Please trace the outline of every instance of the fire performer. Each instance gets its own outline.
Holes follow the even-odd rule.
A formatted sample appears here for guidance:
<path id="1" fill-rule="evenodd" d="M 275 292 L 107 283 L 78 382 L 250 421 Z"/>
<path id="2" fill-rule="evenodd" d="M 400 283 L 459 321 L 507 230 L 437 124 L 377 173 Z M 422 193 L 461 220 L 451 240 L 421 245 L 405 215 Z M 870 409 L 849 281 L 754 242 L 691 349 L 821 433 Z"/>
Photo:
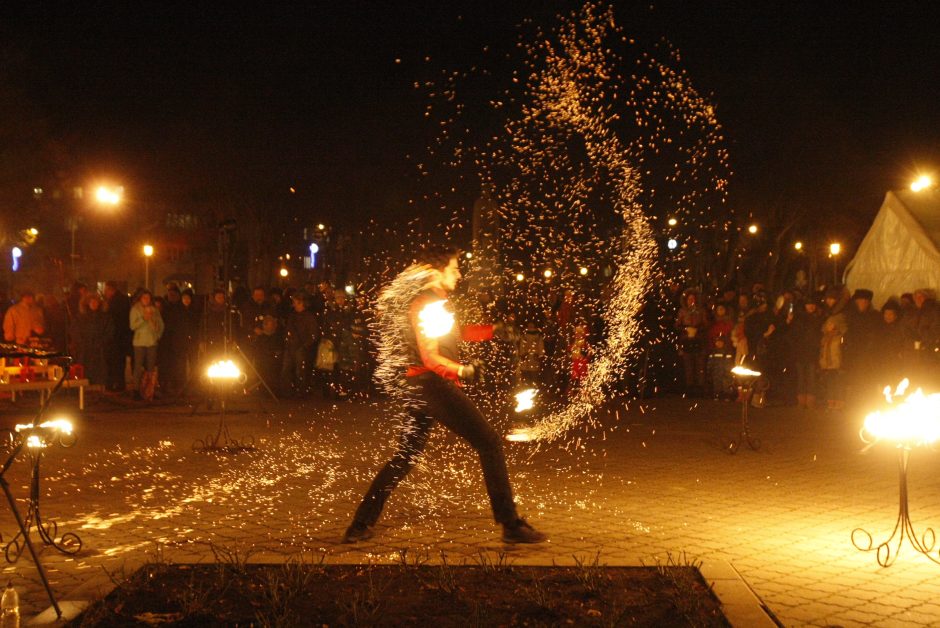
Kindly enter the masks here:
<path id="1" fill-rule="evenodd" d="M 434 424 L 439 422 L 469 443 L 479 454 L 486 486 L 495 520 L 503 527 L 502 540 L 508 543 L 539 543 L 547 538 L 519 516 L 515 505 L 500 437 L 461 388 L 460 381 L 477 381 L 482 373 L 481 363 L 459 363 L 457 347 L 458 337 L 447 297 L 455 288 L 461 276 L 458 266 L 458 253 L 455 248 L 431 246 L 419 258 L 420 265 L 406 270 L 384 291 L 380 300 L 382 341 L 378 377 L 388 386 L 404 379 L 397 397 L 406 405 L 407 411 L 397 451 L 372 482 L 343 538 L 345 543 L 355 543 L 373 537 L 373 529 L 391 492 L 415 465 L 427 442 Z"/>

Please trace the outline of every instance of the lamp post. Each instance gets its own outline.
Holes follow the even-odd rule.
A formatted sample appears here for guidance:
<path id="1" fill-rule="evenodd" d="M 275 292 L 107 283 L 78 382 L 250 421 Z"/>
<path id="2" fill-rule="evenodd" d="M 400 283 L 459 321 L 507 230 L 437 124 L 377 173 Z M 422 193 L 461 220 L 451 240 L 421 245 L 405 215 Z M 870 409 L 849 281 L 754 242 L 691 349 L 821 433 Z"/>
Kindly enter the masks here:
<path id="1" fill-rule="evenodd" d="M 838 257 L 841 252 L 841 244 L 837 242 L 834 242 L 829 245 L 829 254 L 833 261 L 833 285 L 838 285 Z"/>
<path id="2" fill-rule="evenodd" d="M 150 260 L 154 253 L 154 249 L 153 246 L 149 244 L 145 244 L 143 247 L 143 253 L 145 261 L 145 289 L 150 290 L 150 274 L 149 270 Z"/>
<path id="3" fill-rule="evenodd" d="M 123 186 L 108 186 L 100 185 L 95 189 L 94 196 L 95 204 L 100 208 L 115 208 L 122 202 L 124 190 Z M 68 223 L 70 232 L 70 258 L 72 273 L 75 274 L 78 255 L 76 251 L 76 234 L 80 219 L 80 215 L 72 215 L 69 219 Z"/>

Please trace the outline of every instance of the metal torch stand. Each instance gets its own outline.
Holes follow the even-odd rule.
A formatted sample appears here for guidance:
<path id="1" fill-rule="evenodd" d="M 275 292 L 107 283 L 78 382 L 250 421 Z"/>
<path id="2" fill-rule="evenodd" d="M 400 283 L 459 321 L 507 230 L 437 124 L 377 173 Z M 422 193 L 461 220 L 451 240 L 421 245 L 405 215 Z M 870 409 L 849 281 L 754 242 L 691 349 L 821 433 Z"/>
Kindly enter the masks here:
<path id="1" fill-rule="evenodd" d="M 8 559 L 10 545 L 17 543 L 18 550 L 16 555 L 17 559 L 22 550 L 22 544 L 28 549 L 33 560 L 45 589 L 58 618 L 63 616 L 53 593 L 44 569 L 30 538 L 29 531 L 29 513 L 33 513 L 33 506 L 34 502 L 31 494 L 30 509 L 25 522 L 18 509 L 15 500 L 5 475 L 25 444 L 22 440 L 15 448 L 0 470 L 0 487 L 3 491 L 19 528 L 18 538 L 22 536 L 23 541 L 21 546 L 15 539 L 6 548 Z M 38 524 L 38 497 L 35 508 L 36 519 Z M 38 458 L 35 466 L 38 468 Z M 41 523 L 38 528 L 42 531 Z"/>
<path id="2" fill-rule="evenodd" d="M 223 385 L 217 386 L 220 405 L 219 422 L 217 431 L 215 435 L 209 435 L 204 439 L 195 440 L 192 446 L 193 451 L 202 452 L 231 453 L 237 453 L 241 451 L 252 451 L 256 449 L 253 436 L 249 436 L 249 441 L 240 441 L 231 437 L 226 420 L 226 392 Z"/>
<path id="3" fill-rule="evenodd" d="M 41 451 L 29 452 L 32 462 L 29 503 L 28 509 L 24 520 L 25 530 L 21 530 L 4 548 L 4 554 L 7 562 L 12 563 L 16 562 L 22 554 L 25 543 L 20 541 L 20 537 L 27 539 L 31 526 L 35 523 L 38 534 L 43 543 L 52 547 L 65 554 L 72 555 L 76 554 L 81 550 L 83 543 L 80 537 L 72 532 L 66 532 L 56 541 L 58 530 L 56 521 L 45 522 L 42 518 L 39 503 L 39 484 Z"/>
<path id="4" fill-rule="evenodd" d="M 857 528 L 852 531 L 851 537 L 853 545 L 860 551 L 875 551 L 878 564 L 883 567 L 888 567 L 894 563 L 905 538 L 908 538 L 914 549 L 936 564 L 940 564 L 940 554 L 936 557 L 932 556 L 936 541 L 934 529 L 927 527 L 920 536 L 915 531 L 909 514 L 907 472 L 911 448 L 901 446 L 898 450 L 899 496 L 899 511 L 895 526 L 890 536 L 884 541 L 876 546 L 870 533 L 862 528 Z"/>
<path id="5" fill-rule="evenodd" d="M 741 431 L 737 439 L 733 439 L 728 443 L 727 448 L 729 454 L 736 454 L 740 446 L 745 442 L 752 450 L 756 451 L 760 449 L 761 441 L 757 438 L 751 435 L 749 428 L 749 408 L 755 382 L 757 381 L 753 379 L 750 381 L 743 381 L 740 386 L 741 403 L 742 407 L 741 424 Z"/>

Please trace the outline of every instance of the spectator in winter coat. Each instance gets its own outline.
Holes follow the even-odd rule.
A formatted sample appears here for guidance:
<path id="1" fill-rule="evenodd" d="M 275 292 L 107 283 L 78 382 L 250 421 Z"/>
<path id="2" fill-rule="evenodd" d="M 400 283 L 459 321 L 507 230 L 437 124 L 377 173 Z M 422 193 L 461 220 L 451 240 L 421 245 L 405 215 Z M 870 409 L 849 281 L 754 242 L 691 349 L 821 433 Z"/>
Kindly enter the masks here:
<path id="1" fill-rule="evenodd" d="M 732 334 L 735 324 L 725 303 L 717 303 L 714 309 L 713 321 L 708 328 L 707 337 L 708 346 L 707 353 L 707 368 L 709 393 L 716 398 L 720 398 L 731 393 L 733 384 L 733 380 L 730 370 L 734 367 L 735 351 L 732 340 Z"/>
<path id="2" fill-rule="evenodd" d="M 802 305 L 802 311 L 797 311 L 791 324 L 789 337 L 791 341 L 793 363 L 796 371 L 796 380 L 797 402 L 799 407 L 809 409 L 814 407 L 818 384 L 819 363 L 821 348 L 823 322 L 823 316 L 818 303 L 813 298 L 809 298 Z"/>
<path id="3" fill-rule="evenodd" d="M 852 304 L 846 308 L 846 320 L 847 328 L 844 340 L 845 371 L 853 391 L 852 398 L 865 401 L 877 399 L 883 386 L 878 385 L 874 377 L 880 359 L 876 352 L 880 333 L 884 325 L 882 315 L 871 306 L 873 295 L 872 291 L 865 289 L 856 289 L 852 296 Z"/>
<path id="4" fill-rule="evenodd" d="M 152 302 L 152 294 L 147 289 L 140 293 L 136 302 L 131 308 L 129 316 L 130 327 L 133 332 L 134 362 L 135 398 L 151 399 L 157 383 L 156 363 L 157 359 L 157 347 L 164 330 L 164 325 L 161 314 Z"/>
<path id="5" fill-rule="evenodd" d="M 845 404 L 845 395 L 843 377 L 842 343 L 847 326 L 844 310 L 848 300 L 848 292 L 843 288 L 833 288 L 826 292 L 826 310 L 823 324 L 819 363 L 820 371 L 820 377 L 827 403 L 827 411 L 841 410 Z"/>
<path id="6" fill-rule="evenodd" d="M 901 380 L 908 375 L 907 360 L 910 354 L 909 348 L 913 346 L 913 338 L 911 330 L 901 322 L 900 304 L 892 300 L 887 302 L 883 307 L 881 312 L 883 323 L 877 335 L 877 342 L 874 350 L 877 360 L 875 364 L 876 382 L 882 390 L 886 386 L 890 386 L 893 390 Z"/>
<path id="7" fill-rule="evenodd" d="M 30 337 L 42 335 L 46 329 L 42 309 L 36 304 L 34 293 L 30 290 L 22 290 L 19 302 L 8 309 L 5 314 L 3 324 L 4 337 L 5 341 L 23 345 L 27 344 Z"/>
<path id="8" fill-rule="evenodd" d="M 113 325 L 110 313 L 104 309 L 102 296 L 95 292 L 89 292 L 79 305 L 77 317 L 74 325 L 76 350 L 75 357 L 77 363 L 83 365 L 85 377 L 94 385 L 106 384 L 108 377 L 107 348 L 109 340 L 113 335 Z"/>
<path id="9" fill-rule="evenodd" d="M 679 348 L 682 361 L 684 380 L 684 391 L 689 394 L 695 393 L 704 394 L 705 372 L 707 317 L 706 313 L 699 303 L 698 296 L 695 292 L 689 292 L 685 295 L 683 304 L 680 308 L 675 322 L 675 326 L 679 334 Z"/>

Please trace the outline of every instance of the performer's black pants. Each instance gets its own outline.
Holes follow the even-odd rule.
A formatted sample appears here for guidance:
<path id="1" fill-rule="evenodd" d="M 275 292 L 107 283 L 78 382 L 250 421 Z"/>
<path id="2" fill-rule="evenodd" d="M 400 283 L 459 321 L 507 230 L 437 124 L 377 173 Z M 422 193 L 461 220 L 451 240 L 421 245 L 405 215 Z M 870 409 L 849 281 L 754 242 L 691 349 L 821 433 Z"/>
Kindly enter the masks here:
<path id="1" fill-rule="evenodd" d="M 479 454 L 487 490 L 496 522 L 501 524 L 513 522 L 518 517 L 513 498 L 501 438 L 467 396 L 456 384 L 437 375 L 429 373 L 410 379 L 412 393 L 417 401 L 416 408 L 410 412 L 410 424 L 405 426 L 401 435 L 397 452 L 376 476 L 355 515 L 355 522 L 371 526 L 377 521 L 390 494 L 415 465 L 427 442 L 435 423 L 439 422 L 468 442 Z"/>

